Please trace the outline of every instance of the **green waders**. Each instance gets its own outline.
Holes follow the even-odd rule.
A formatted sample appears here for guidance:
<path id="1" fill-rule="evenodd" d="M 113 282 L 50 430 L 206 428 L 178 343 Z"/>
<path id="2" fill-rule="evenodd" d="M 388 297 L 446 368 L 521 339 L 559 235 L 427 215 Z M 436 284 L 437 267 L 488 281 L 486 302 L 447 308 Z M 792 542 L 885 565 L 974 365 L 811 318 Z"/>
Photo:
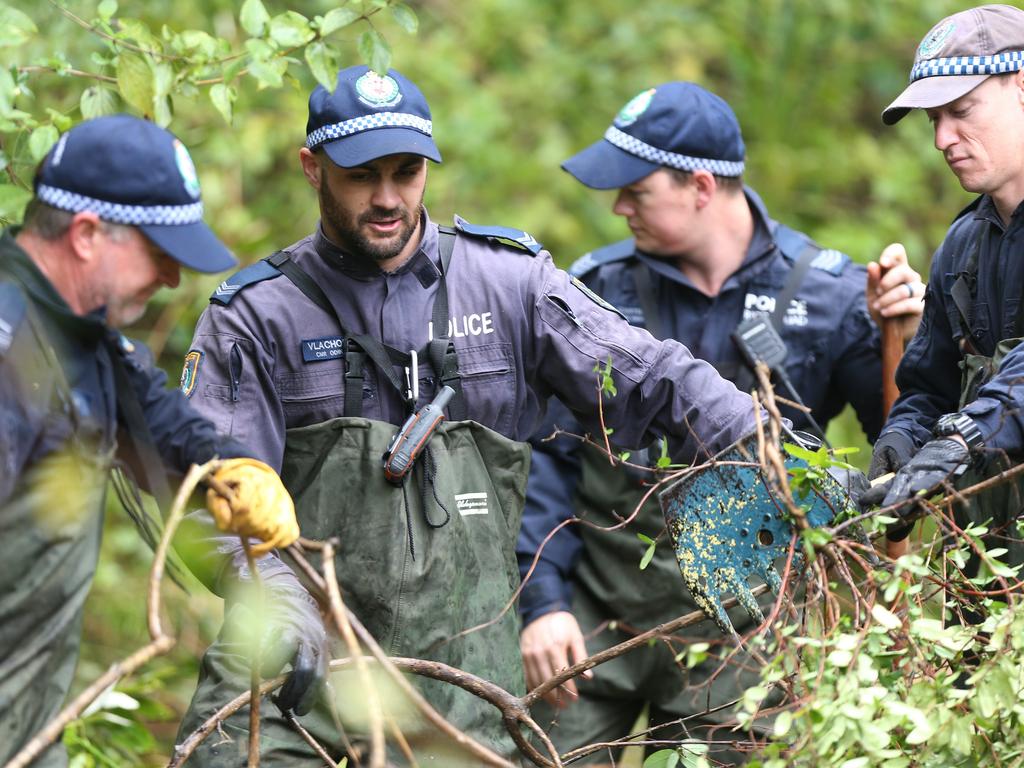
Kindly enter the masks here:
<path id="1" fill-rule="evenodd" d="M 672 648 L 660 641 L 595 667 L 593 680 L 576 679 L 581 698 L 556 714 L 543 704 L 533 713 L 545 728 L 552 719 L 557 724 L 548 732 L 561 753 L 586 744 L 617 739 L 629 733 L 645 704 L 650 703 L 650 725 L 686 718 L 682 723 L 654 731 L 652 739 L 691 738 L 710 742 L 743 739 L 744 735 L 716 725 L 733 720 L 733 706 L 725 706 L 722 711 L 708 711 L 732 701 L 759 680 L 759 666 L 742 651 L 733 656 L 723 670 L 719 650 L 728 655 L 733 646 L 710 621 L 704 620 L 674 633 L 690 642 L 712 642 L 709 659 L 691 669 L 673 659 L 687 644 L 676 642 Z M 584 543 L 581 559 L 575 571 L 572 610 L 580 625 L 590 655 L 610 647 L 659 624 L 698 609 L 684 586 L 655 493 L 651 495 L 632 521 L 624 529 L 608 532 L 585 524 L 577 526 Z M 604 528 L 618 523 L 611 511 L 625 518 L 633 513 L 646 491 L 635 471 L 609 467 L 607 456 L 591 446 L 585 446 L 576 508 L 587 522 Z M 730 747 L 711 744 L 708 756 L 712 765 L 738 763 L 743 757 Z M 636 536 L 639 532 L 653 539 L 661 535 L 652 560 L 644 570 L 638 568 L 646 547 Z M 751 620 L 740 608 L 729 613 L 739 634 L 751 629 Z M 609 752 L 598 752 L 580 763 L 611 763 Z M 653 483 L 654 473 L 646 474 L 643 480 Z"/>
<path id="2" fill-rule="evenodd" d="M 320 540 L 336 536 L 340 542 L 335 564 L 343 598 L 389 655 L 436 660 L 488 679 L 518 696 L 525 691 L 514 607 L 498 623 L 447 643 L 454 634 L 494 619 L 503 611 L 519 581 L 514 545 L 519 528 L 529 464 L 529 448 L 471 421 L 443 423 L 403 487 L 386 482 L 380 459 L 397 428 L 391 424 L 354 417 L 341 417 L 324 423 L 288 431 L 282 477 L 294 497 L 303 536 Z M 179 733 L 185 737 L 220 706 L 249 688 L 249 663 L 244 648 L 231 640 L 234 629 L 254 620 L 250 606 L 228 602 L 223 632 L 204 657 L 198 689 Z M 516 751 L 495 707 L 453 686 L 419 677 L 413 680 L 429 702 L 453 724 L 498 753 L 510 756 Z M 324 765 L 267 699 L 261 709 L 261 765 L 268 767 Z M 475 765 L 474 759 L 422 721 L 393 712 L 420 765 Z M 243 709 L 224 723 L 223 734 L 213 732 L 189 763 L 204 766 L 245 766 L 249 710 Z M 345 754 L 342 737 L 324 701 L 300 721 L 336 758 Z M 365 711 L 365 694 L 354 677 L 346 674 L 334 689 L 341 713 Z M 365 727 L 348 723 L 345 733 L 354 743 L 366 737 Z M 343 645 L 335 638 L 336 655 L 348 655 Z M 388 759 L 401 763 L 392 749 Z"/>
<path id="3" fill-rule="evenodd" d="M 1019 478 L 995 486 L 956 504 L 956 518 L 960 526 L 968 522 L 979 523 L 988 521 L 989 534 L 984 541 L 989 548 L 1001 547 L 1009 550 L 1000 559 L 1010 565 L 1024 564 L 1024 541 L 1018 531 L 1017 522 L 1024 507 L 1024 480 Z M 1020 337 L 999 341 L 993 356 L 965 354 L 960 363 L 962 371 L 960 408 L 977 399 L 980 388 L 997 373 L 1006 355 L 1024 340 Z M 1004 457 L 993 457 L 984 470 L 970 469 L 955 483 L 960 489 L 969 487 L 1010 468 L 1012 464 Z M 970 577 L 976 575 L 979 563 L 977 557 L 972 555 L 968 562 L 967 573 Z"/>

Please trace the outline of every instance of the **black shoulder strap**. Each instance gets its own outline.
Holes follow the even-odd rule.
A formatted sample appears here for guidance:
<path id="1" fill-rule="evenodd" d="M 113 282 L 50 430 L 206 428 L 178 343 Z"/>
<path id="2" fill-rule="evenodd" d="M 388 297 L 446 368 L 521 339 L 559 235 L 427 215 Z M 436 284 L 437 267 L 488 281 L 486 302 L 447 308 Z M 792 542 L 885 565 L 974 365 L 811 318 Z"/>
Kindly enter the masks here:
<path id="1" fill-rule="evenodd" d="M 798 292 L 815 256 L 822 250 L 811 241 L 807 241 L 796 260 L 781 291 L 777 296 L 774 310 L 771 315 L 771 321 L 776 330 L 781 332 L 785 315 L 792 300 Z"/>
<path id="2" fill-rule="evenodd" d="M 452 228 L 439 225 L 439 247 L 441 274 L 432 312 L 433 337 L 428 344 L 428 353 L 431 364 L 438 378 L 438 389 L 445 385 L 451 386 L 456 393 L 447 406 L 451 420 L 462 420 L 466 418 L 466 406 L 462 390 L 457 354 L 453 342 L 447 337 L 448 319 L 448 300 L 446 278 L 456 242 L 456 231 Z"/>
<path id="3" fill-rule="evenodd" d="M 958 275 L 951 288 L 951 297 L 959 315 L 963 337 L 967 343 L 971 344 L 971 322 L 973 314 L 973 296 L 975 291 L 982 236 L 980 232 L 974 242 L 971 251 L 964 268 Z"/>
<path id="4" fill-rule="evenodd" d="M 363 362 L 360 358 L 360 353 L 364 353 L 372 359 L 380 371 L 398 392 L 404 393 L 405 389 L 394 368 L 396 364 L 408 364 L 409 356 L 384 344 L 371 336 L 363 334 L 350 334 L 345 328 L 333 306 L 322 289 L 313 278 L 294 262 L 286 252 L 279 251 L 266 259 L 270 264 L 280 270 L 306 297 L 336 320 L 346 340 L 345 354 L 346 370 L 345 416 L 361 416 L 362 400 Z"/>
<path id="5" fill-rule="evenodd" d="M 631 266 L 631 271 L 641 305 L 647 330 L 657 339 L 662 340 L 666 338 L 660 311 L 653 288 L 649 266 L 637 258 Z"/>

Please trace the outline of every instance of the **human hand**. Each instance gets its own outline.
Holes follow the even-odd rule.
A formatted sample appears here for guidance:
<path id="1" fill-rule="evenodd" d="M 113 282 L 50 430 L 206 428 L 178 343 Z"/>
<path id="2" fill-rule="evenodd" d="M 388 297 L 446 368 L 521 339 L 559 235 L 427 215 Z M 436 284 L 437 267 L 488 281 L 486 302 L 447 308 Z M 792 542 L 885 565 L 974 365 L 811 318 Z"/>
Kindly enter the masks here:
<path id="1" fill-rule="evenodd" d="M 528 691 L 533 689 L 559 672 L 580 661 L 588 656 L 579 624 L 571 612 L 558 611 L 546 614 L 528 624 L 521 632 L 520 643 Z M 543 698 L 551 705 L 559 709 L 566 708 L 579 697 L 574 679 L 570 679 L 547 693 Z M 581 675 L 587 679 L 593 678 L 592 672 L 588 670 Z"/>
<path id="2" fill-rule="evenodd" d="M 883 319 L 894 318 L 899 324 L 901 338 L 907 343 L 917 331 L 923 312 L 925 287 L 920 275 L 909 265 L 906 252 L 902 244 L 892 243 L 883 250 L 877 262 L 867 264 L 868 275 L 866 298 L 869 311 L 876 324 L 881 327 Z"/>
<path id="3" fill-rule="evenodd" d="M 211 487 L 207 492 L 207 506 L 220 530 L 234 532 L 241 536 L 261 538 L 264 542 L 252 548 L 254 556 L 263 554 L 274 548 L 287 546 L 299 538 L 299 529 L 292 500 L 276 472 L 263 462 L 249 458 L 224 459 L 212 479 L 232 492 L 230 500 Z"/>
<path id="4" fill-rule="evenodd" d="M 868 474 L 868 479 L 873 480 L 885 474 L 896 472 L 910 460 L 914 452 L 913 441 L 903 433 L 895 431 L 881 435 L 874 444 Z"/>
<path id="5" fill-rule="evenodd" d="M 929 441 L 888 481 L 875 486 L 861 496 L 860 505 L 863 510 L 876 505 L 887 507 L 921 496 L 927 496 L 939 488 L 941 484 L 960 475 L 968 467 L 970 452 L 962 439 L 954 436 L 937 438 Z M 893 524 L 887 534 L 890 541 L 899 541 L 908 536 L 912 526 L 912 519 L 909 524 L 905 522 Z M 915 513 L 916 505 L 905 504 L 894 511 L 903 520 Z"/>
<path id="6" fill-rule="evenodd" d="M 266 590 L 264 597 L 266 623 L 263 628 L 260 646 L 260 672 L 264 679 L 279 675 L 287 663 L 291 665 L 291 672 L 274 699 L 281 712 L 293 711 L 298 715 L 305 715 L 311 710 L 327 681 L 330 652 L 325 628 L 318 607 L 312 597 L 303 590 L 271 588 Z"/>

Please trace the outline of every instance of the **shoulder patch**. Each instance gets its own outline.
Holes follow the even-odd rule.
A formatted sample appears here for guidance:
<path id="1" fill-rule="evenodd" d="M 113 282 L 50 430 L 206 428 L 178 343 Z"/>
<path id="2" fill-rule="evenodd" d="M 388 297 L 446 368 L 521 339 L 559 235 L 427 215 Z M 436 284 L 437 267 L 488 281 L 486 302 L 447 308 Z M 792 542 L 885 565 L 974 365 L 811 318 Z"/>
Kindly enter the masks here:
<path id="1" fill-rule="evenodd" d="M 778 247 L 786 259 L 791 262 L 796 262 L 805 246 L 809 244 L 819 251 L 810 263 L 811 267 L 825 271 L 836 276 L 840 275 L 851 261 L 850 257 L 841 251 L 823 248 L 806 235 L 782 224 L 778 224 L 774 233 L 774 238 Z"/>
<path id="2" fill-rule="evenodd" d="M 455 223 L 455 230 L 471 236 L 500 240 L 536 256 L 544 247 L 528 233 L 518 229 L 493 225 L 474 225 L 456 216 Z"/>
<path id="3" fill-rule="evenodd" d="M 628 321 L 624 314 L 613 305 L 597 294 L 578 278 L 572 275 L 570 278 L 571 283 L 595 303 L 601 307 L 618 315 L 624 320 Z"/>
<path id="4" fill-rule="evenodd" d="M 264 259 L 244 268 L 225 280 L 221 282 L 210 297 L 210 301 L 219 303 L 226 306 L 243 289 L 253 284 L 277 277 L 283 274 Z"/>
<path id="5" fill-rule="evenodd" d="M 0 283 L 0 358 L 4 357 L 10 348 L 16 333 L 24 320 L 27 309 L 26 299 L 18 286 L 12 282 Z"/>
<path id="6" fill-rule="evenodd" d="M 623 260 L 635 254 L 635 241 L 632 237 L 584 254 L 571 265 L 567 271 L 573 276 L 582 277 L 591 271 L 604 264 Z"/>
<path id="7" fill-rule="evenodd" d="M 199 367 L 203 357 L 203 352 L 199 350 L 190 350 L 185 357 L 184 364 L 180 380 L 180 389 L 187 399 L 192 396 L 198 378 Z"/>

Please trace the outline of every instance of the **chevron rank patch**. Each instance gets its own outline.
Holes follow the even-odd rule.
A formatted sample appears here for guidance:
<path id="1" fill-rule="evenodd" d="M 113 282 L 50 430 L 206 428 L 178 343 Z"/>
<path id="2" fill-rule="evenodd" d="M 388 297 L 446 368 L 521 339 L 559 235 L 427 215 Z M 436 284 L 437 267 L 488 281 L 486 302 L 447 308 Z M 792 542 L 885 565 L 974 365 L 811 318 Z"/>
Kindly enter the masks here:
<path id="1" fill-rule="evenodd" d="M 196 385 L 199 371 L 199 367 L 203 357 L 203 352 L 198 350 L 191 350 L 186 355 L 180 381 L 180 391 L 187 397 L 191 397 Z"/>

